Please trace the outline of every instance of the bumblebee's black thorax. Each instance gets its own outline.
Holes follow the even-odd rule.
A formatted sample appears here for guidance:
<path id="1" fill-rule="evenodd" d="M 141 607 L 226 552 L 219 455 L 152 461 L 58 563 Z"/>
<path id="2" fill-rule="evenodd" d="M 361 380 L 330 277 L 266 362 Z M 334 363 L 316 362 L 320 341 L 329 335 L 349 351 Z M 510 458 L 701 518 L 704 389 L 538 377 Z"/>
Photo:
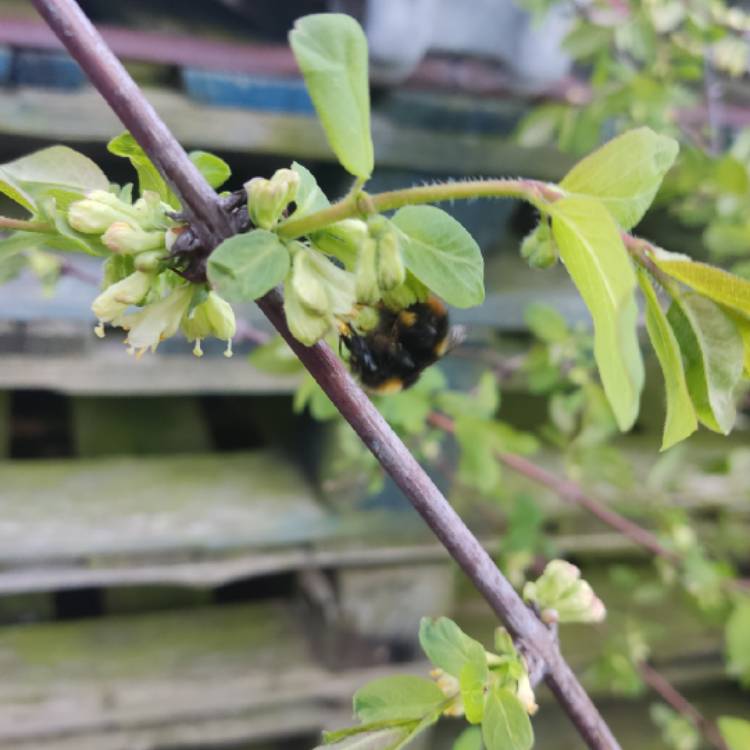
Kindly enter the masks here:
<path id="1" fill-rule="evenodd" d="M 341 340 L 350 353 L 349 361 L 351 370 L 368 390 L 383 393 L 395 392 L 414 384 L 424 369 L 433 363 L 445 353 L 448 341 L 449 327 L 447 312 L 442 302 L 433 296 L 426 301 L 417 303 L 399 311 L 394 311 L 382 306 L 378 310 L 379 318 L 376 327 L 364 334 L 353 330 L 341 333 Z"/>

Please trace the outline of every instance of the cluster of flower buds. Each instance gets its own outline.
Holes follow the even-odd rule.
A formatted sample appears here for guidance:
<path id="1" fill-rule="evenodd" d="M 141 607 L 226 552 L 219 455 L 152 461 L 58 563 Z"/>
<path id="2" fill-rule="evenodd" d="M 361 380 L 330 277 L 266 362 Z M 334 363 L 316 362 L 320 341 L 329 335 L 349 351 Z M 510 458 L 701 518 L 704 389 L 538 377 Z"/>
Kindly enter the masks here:
<path id="1" fill-rule="evenodd" d="M 291 270 L 285 284 L 285 311 L 291 331 L 303 343 L 310 345 L 326 335 L 338 323 L 353 323 L 358 330 L 367 331 L 377 323 L 376 305 L 381 301 L 395 308 L 405 307 L 417 301 L 419 293 L 412 287 L 419 282 L 407 277 L 397 231 L 385 217 L 375 216 L 367 220 L 349 219 L 338 222 L 315 234 L 311 246 L 296 242 L 288 246 L 292 256 Z"/>
<path id="2" fill-rule="evenodd" d="M 169 217 L 171 207 L 163 203 L 155 192 L 144 191 L 143 196 L 133 203 L 125 196 L 100 190 L 91 192 L 85 199 L 72 203 L 68 210 L 68 221 L 73 229 L 86 234 L 99 236 L 103 244 L 112 254 L 105 263 L 104 288 L 92 303 L 92 309 L 99 322 L 94 332 L 104 337 L 104 322 L 128 331 L 126 343 L 132 353 L 141 354 L 149 349 L 155 350 L 161 341 L 172 336 L 181 329 L 189 340 L 195 342 L 194 354 L 202 356 L 201 340 L 211 336 L 227 341 L 226 355 L 231 357 L 231 340 L 235 333 L 236 325 L 234 314 L 228 303 L 202 285 L 189 283 L 168 268 L 166 262 L 170 248 L 180 230 Z"/>
<path id="3" fill-rule="evenodd" d="M 551 229 L 547 221 L 542 221 L 535 229 L 526 236 L 521 245 L 520 252 L 531 268 L 546 269 L 555 264 L 559 258 L 559 251 L 552 235 Z"/>
<path id="4" fill-rule="evenodd" d="M 256 227 L 269 230 L 275 226 L 290 203 L 296 199 L 300 181 L 299 174 L 293 170 L 284 168 L 276 171 L 270 179 L 255 177 L 244 184 L 248 200 L 248 213 L 251 220 Z"/>
<path id="5" fill-rule="evenodd" d="M 589 583 L 580 578 L 580 570 L 575 566 L 563 560 L 552 560 L 546 567 L 541 577 L 535 582 L 527 582 L 523 590 L 523 595 L 525 600 L 536 605 L 541 612 L 542 619 L 549 623 L 594 623 L 603 621 L 606 615 L 605 605 L 594 593 Z"/>
<path id="6" fill-rule="evenodd" d="M 381 216 L 374 216 L 367 221 L 368 237 L 362 242 L 355 270 L 357 299 L 362 302 L 373 304 L 382 298 L 384 293 L 390 292 L 406 281 L 406 270 L 402 256 L 398 233 L 388 220 Z"/>

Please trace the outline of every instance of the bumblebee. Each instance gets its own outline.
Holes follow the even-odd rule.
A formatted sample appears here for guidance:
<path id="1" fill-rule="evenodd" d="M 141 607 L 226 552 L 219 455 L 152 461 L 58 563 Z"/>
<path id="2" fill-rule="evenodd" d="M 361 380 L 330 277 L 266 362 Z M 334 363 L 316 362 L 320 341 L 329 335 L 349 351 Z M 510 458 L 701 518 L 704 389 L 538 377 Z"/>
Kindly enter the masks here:
<path id="1" fill-rule="evenodd" d="M 377 308 L 377 324 L 365 333 L 358 332 L 349 325 L 342 326 L 340 330 L 340 343 L 349 351 L 349 365 L 352 372 L 369 392 L 381 394 L 396 393 L 413 385 L 419 378 L 424 369 L 433 364 L 463 339 L 463 328 L 450 326 L 446 308 L 442 301 L 432 295 L 424 302 L 419 302 L 400 310 L 392 310 L 381 303 Z"/>

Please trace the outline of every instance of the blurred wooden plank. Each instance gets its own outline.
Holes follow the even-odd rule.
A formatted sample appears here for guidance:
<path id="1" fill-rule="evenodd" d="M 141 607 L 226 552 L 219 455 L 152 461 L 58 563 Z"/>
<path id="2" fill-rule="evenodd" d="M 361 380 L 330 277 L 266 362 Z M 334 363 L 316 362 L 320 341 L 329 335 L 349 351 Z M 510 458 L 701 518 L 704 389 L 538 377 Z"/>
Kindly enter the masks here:
<path id="1" fill-rule="evenodd" d="M 276 394 L 293 392 L 298 384 L 298 377 L 268 374 L 253 368 L 241 354 L 227 360 L 221 356 L 198 359 L 190 355 L 148 354 L 138 360 L 128 355 L 120 342 L 108 341 L 93 346 L 87 356 L 5 355 L 0 356 L 0 388 L 9 390 L 18 389 L 45 389 L 72 395 L 124 396 L 129 395 L 236 394 Z"/>
<path id="2" fill-rule="evenodd" d="M 335 530 L 335 519 L 314 500 L 310 487 L 295 466 L 272 452 L 260 451 L 253 453 L 60 461 L 10 462 L 4 464 L 0 496 L 0 564 L 42 564 L 46 561 L 80 560 L 100 556 L 118 559 L 127 556 L 183 555 L 183 559 L 194 553 L 281 545 L 309 541 Z"/>
<path id="3" fill-rule="evenodd" d="M 319 732 L 335 708 L 347 705 L 354 690 L 369 679 L 384 674 L 383 668 L 332 675 L 311 659 L 304 628 L 292 608 L 280 602 L 195 609 L 156 614 L 0 628 L 0 667 L 4 676 L 0 688 L 0 748 L 34 747 L 145 748 L 207 745 L 230 739 L 245 741 Z M 411 670 L 426 671 L 425 665 L 409 665 Z M 92 738 L 101 738 L 102 745 L 92 744 Z M 74 737 L 83 744 L 70 745 Z"/>
<path id="4" fill-rule="evenodd" d="M 290 158 L 332 161 L 333 157 L 319 124 L 313 117 L 264 113 L 232 108 L 211 107 L 194 102 L 184 95 L 168 90 L 148 88 L 143 92 L 184 146 L 233 152 L 284 155 Z M 436 171 L 462 175 L 477 174 L 492 175 L 525 174 L 529 176 L 559 176 L 565 173 L 570 160 L 553 149 L 525 149 L 495 134 L 447 133 L 404 127 L 376 113 L 373 117 L 373 135 L 378 166 L 408 168 L 429 173 Z M 70 142 L 106 141 L 122 130 L 122 126 L 94 90 L 90 88 L 68 93 L 26 88 L 2 93 L 0 100 L 0 132 Z"/>

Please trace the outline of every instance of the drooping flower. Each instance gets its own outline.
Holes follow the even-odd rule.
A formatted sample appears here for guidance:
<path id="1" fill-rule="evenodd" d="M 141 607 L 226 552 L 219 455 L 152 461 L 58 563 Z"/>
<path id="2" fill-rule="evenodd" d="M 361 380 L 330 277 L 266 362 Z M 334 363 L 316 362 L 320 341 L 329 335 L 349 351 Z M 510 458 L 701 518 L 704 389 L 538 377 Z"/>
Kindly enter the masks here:
<path id="1" fill-rule="evenodd" d="M 146 296 L 154 278 L 154 274 L 136 271 L 125 278 L 107 287 L 93 302 L 91 307 L 100 324 L 94 329 L 98 336 L 103 338 L 104 332 L 102 323 L 112 321 L 125 312 L 127 308 L 140 302 Z"/>

